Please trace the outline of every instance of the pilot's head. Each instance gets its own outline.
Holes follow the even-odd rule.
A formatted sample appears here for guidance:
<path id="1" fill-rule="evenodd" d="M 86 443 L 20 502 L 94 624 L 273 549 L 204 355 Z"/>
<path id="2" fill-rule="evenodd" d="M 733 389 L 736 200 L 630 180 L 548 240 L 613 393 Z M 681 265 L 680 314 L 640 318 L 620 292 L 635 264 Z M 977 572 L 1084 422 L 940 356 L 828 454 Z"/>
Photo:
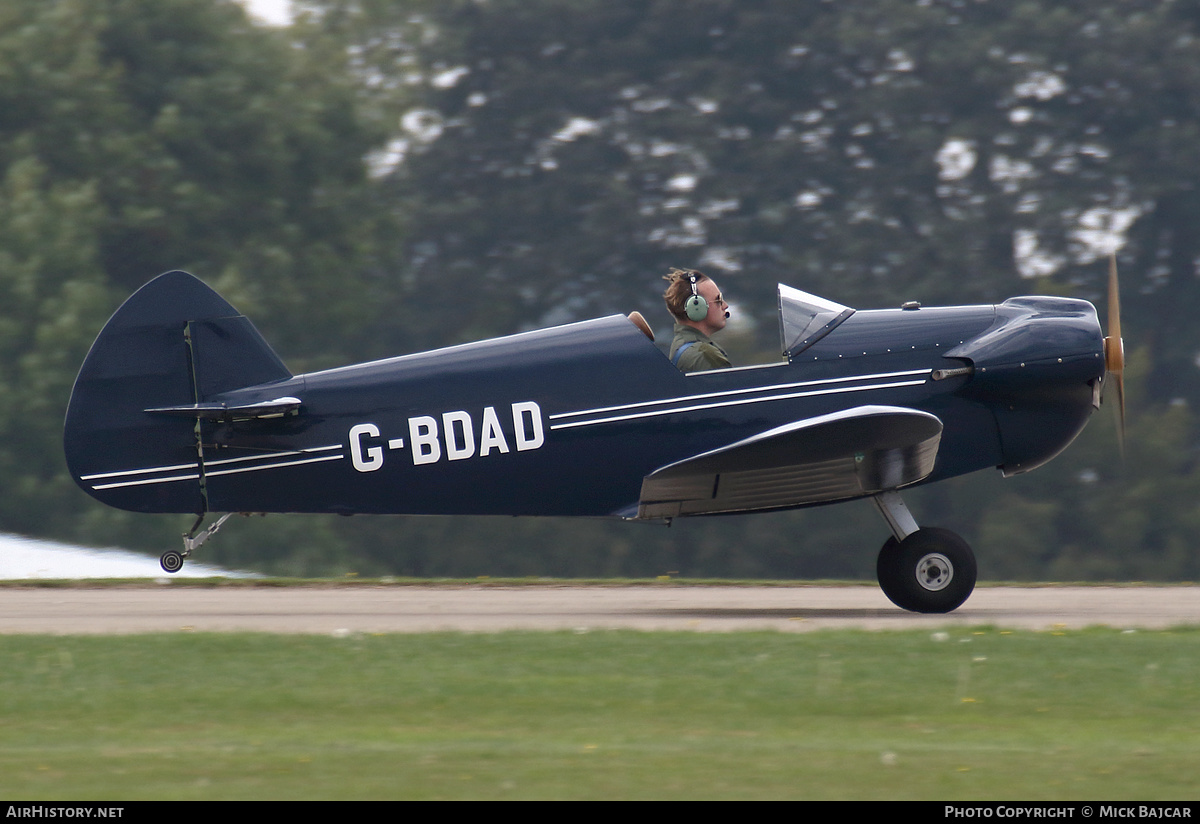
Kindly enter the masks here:
<path id="1" fill-rule="evenodd" d="M 697 270 L 672 269 L 664 279 L 670 282 L 664 294 L 664 300 L 668 309 L 678 322 L 698 329 L 707 336 L 725 327 L 729 315 L 728 306 L 719 288 L 713 280 Z"/>

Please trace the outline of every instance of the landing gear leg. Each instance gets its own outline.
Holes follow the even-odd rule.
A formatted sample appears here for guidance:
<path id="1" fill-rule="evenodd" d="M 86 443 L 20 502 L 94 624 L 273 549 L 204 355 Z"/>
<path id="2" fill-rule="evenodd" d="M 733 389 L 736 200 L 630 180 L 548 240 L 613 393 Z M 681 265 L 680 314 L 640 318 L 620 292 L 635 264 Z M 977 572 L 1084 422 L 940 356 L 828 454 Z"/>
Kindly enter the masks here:
<path id="1" fill-rule="evenodd" d="M 164 553 L 160 558 L 160 565 L 165 572 L 172 573 L 178 572 L 182 568 L 184 561 L 193 551 L 201 546 L 211 537 L 217 533 L 225 521 L 230 517 L 232 513 L 228 513 L 222 516 L 207 529 L 200 531 L 199 528 L 204 519 L 204 515 L 199 516 L 189 532 L 184 534 L 183 538 L 184 548 L 183 552 L 171 550 Z"/>
<path id="2" fill-rule="evenodd" d="M 906 610 L 924 613 L 947 613 L 962 605 L 973 591 L 977 573 L 976 561 L 968 544 L 958 535 L 948 530 L 934 527 L 919 528 L 897 493 L 893 491 L 874 496 L 874 501 L 894 533 L 880 550 L 877 562 L 877 577 L 882 590 L 893 603 Z"/>
<path id="3" fill-rule="evenodd" d="M 893 490 L 873 496 L 872 500 L 889 526 L 897 542 L 904 540 L 907 536 L 918 531 L 919 527 L 905 504 L 899 492 Z"/>

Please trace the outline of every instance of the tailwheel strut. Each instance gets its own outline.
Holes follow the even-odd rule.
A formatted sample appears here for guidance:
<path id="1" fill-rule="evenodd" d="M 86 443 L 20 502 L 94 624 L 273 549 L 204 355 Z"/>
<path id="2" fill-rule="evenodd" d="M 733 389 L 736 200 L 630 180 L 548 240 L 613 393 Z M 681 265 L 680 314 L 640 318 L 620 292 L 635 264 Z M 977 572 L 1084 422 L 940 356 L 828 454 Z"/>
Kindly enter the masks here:
<path id="1" fill-rule="evenodd" d="M 226 513 L 205 530 L 199 530 L 206 514 L 201 514 L 188 532 L 183 535 L 184 548 L 182 552 L 171 550 L 164 553 L 160 558 L 160 565 L 165 572 L 176 573 L 182 568 L 185 559 L 190 556 L 193 551 L 197 549 L 218 532 L 224 523 L 233 513 Z"/>

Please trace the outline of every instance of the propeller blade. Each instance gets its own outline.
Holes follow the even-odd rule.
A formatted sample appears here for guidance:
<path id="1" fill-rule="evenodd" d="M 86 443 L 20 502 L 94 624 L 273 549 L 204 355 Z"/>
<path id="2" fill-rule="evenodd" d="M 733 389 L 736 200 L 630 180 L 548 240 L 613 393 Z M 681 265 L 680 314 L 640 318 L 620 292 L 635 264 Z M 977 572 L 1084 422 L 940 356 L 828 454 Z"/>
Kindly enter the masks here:
<path id="1" fill-rule="evenodd" d="M 1122 457 L 1124 456 L 1125 432 L 1125 395 L 1123 379 L 1123 375 L 1117 375 L 1115 387 L 1117 392 L 1118 404 L 1118 443 L 1119 451 Z"/>
<path id="2" fill-rule="evenodd" d="M 1124 449 L 1125 421 L 1125 397 L 1123 375 L 1125 360 L 1123 340 L 1121 334 L 1119 288 L 1115 253 L 1110 256 L 1109 267 L 1108 301 L 1108 320 L 1109 334 L 1104 340 L 1104 346 L 1106 370 L 1113 377 L 1117 396 L 1118 436 L 1119 447 L 1123 455 Z"/>
<path id="3" fill-rule="evenodd" d="M 1109 262 L 1108 305 L 1108 321 L 1109 333 L 1105 344 L 1106 367 L 1109 372 L 1122 373 L 1124 366 L 1124 353 L 1121 333 L 1119 287 L 1115 255 L 1112 255 Z"/>

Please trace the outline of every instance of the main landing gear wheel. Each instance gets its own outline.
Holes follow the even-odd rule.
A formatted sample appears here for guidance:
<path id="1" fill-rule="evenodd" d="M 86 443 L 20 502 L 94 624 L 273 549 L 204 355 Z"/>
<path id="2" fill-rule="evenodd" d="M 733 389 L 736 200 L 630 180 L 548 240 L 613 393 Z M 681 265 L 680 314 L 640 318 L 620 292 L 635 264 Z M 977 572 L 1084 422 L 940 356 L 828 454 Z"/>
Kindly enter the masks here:
<path id="1" fill-rule="evenodd" d="M 968 599 L 974 588 L 977 572 L 976 560 L 968 544 L 954 532 L 936 527 L 925 527 L 914 532 L 901 541 L 891 537 L 882 548 L 877 559 L 877 577 L 882 590 L 893 603 L 906 610 L 923 613 L 946 613 L 955 609 Z"/>
<path id="2" fill-rule="evenodd" d="M 172 550 L 164 552 L 160 558 L 160 565 L 165 572 L 170 573 L 176 573 L 183 567 L 184 561 L 183 555 L 177 551 Z"/>

